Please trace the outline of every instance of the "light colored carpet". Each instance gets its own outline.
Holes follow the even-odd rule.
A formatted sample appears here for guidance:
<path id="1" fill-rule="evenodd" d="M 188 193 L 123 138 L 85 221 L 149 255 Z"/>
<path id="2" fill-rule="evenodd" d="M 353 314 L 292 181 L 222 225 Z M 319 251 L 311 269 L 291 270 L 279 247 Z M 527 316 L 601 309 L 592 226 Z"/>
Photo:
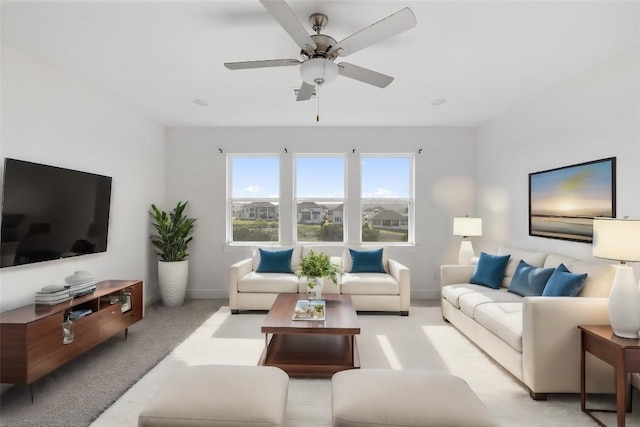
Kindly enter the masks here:
<path id="1" fill-rule="evenodd" d="M 0 426 L 23 427 L 80 427 L 87 426 L 140 379 L 160 362 L 222 306 L 227 304 L 227 300 L 187 300 L 181 307 L 167 307 L 159 303 L 146 307 L 144 319 L 129 327 L 129 339 L 124 341 L 124 333 L 120 333 L 42 378 L 34 384 L 35 396 L 32 405 L 29 386 L 17 385 L 10 388 L 0 396 Z"/>
<path id="2" fill-rule="evenodd" d="M 362 314 L 358 316 L 362 332 L 358 339 L 362 368 L 419 369 L 445 371 L 464 378 L 502 426 L 582 426 L 597 425 L 581 412 L 579 395 L 551 395 L 548 401 L 533 401 L 523 386 L 449 324 L 442 322 L 439 307 L 412 307 L 410 317 Z M 138 414 L 144 405 L 163 384 L 183 366 L 204 364 L 255 365 L 263 349 L 264 337 L 259 331 L 266 314 L 248 314 L 230 315 L 228 307 L 222 307 L 198 329 L 90 425 L 94 427 L 136 426 Z M 292 378 L 290 384 L 284 427 L 331 426 L 331 388 L 329 379 L 300 379 Z M 640 411 L 636 409 L 635 413 L 627 415 L 627 426 L 640 426 Z M 607 425 L 615 425 L 614 414 L 597 414 Z M 613 405 L 613 400 L 608 397 L 592 401 Z M 640 402 L 636 393 L 634 404 L 636 408 Z"/>

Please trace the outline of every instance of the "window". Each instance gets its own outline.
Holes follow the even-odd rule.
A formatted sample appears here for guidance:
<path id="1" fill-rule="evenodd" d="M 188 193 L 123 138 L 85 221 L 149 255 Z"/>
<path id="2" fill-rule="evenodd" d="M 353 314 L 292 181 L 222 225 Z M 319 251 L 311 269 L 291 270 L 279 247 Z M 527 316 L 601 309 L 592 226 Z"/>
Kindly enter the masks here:
<path id="1" fill-rule="evenodd" d="M 295 160 L 296 192 L 296 229 L 297 241 L 310 242 L 318 241 L 331 242 L 344 242 L 343 220 L 344 208 L 345 170 L 345 158 L 341 156 L 296 156 Z"/>
<path id="2" fill-rule="evenodd" d="M 408 153 L 364 154 L 360 155 L 340 154 L 279 154 L 236 153 L 227 155 L 227 243 L 256 245 L 272 243 L 294 244 L 299 243 L 358 244 L 362 243 L 399 244 L 412 244 L 414 240 L 414 154 Z M 360 174 L 360 188 L 354 182 L 348 186 L 348 169 Z"/>
<path id="3" fill-rule="evenodd" d="M 362 155 L 361 160 L 361 216 L 362 220 L 361 235 L 362 242 L 409 242 L 414 239 L 409 235 L 413 225 L 413 155 L 399 155 L 395 156 L 385 155 Z"/>
<path id="4" fill-rule="evenodd" d="M 280 167 L 279 156 L 244 156 L 230 155 L 228 159 L 228 168 L 230 180 L 229 189 L 230 197 L 229 204 L 231 223 L 228 240 L 234 242 L 256 242 L 279 241 L 279 185 Z"/>

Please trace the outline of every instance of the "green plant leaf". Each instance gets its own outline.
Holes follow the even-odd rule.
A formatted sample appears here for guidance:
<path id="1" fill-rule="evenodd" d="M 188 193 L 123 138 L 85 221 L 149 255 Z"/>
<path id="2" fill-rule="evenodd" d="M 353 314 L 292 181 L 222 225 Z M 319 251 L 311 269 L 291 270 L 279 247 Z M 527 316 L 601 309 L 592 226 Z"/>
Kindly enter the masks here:
<path id="1" fill-rule="evenodd" d="M 337 284 L 337 275 L 342 272 L 339 266 L 332 264 L 328 255 L 324 253 L 317 253 L 312 250 L 302 259 L 301 268 L 298 275 L 302 277 L 322 277 L 331 279 L 334 284 Z"/>
<path id="2" fill-rule="evenodd" d="M 150 236 L 151 242 L 154 248 L 159 255 L 161 260 L 169 262 L 180 261 L 184 260 L 188 255 L 187 248 L 193 237 L 192 235 L 196 219 L 186 217 L 184 213 L 187 206 L 188 202 L 178 202 L 177 206 L 169 213 L 160 210 L 152 203 L 149 213 L 153 220 L 152 224 L 155 231 L 154 235 Z"/>

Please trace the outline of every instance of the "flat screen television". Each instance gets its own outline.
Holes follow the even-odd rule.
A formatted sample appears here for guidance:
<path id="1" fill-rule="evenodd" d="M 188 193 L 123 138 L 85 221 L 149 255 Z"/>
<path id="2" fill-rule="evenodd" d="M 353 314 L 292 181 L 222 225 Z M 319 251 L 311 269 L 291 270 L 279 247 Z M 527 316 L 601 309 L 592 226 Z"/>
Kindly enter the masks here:
<path id="1" fill-rule="evenodd" d="M 2 267 L 8 267 L 107 251 L 107 243 L 112 177 L 14 159 L 5 158 L 4 169 L 0 257 Z"/>

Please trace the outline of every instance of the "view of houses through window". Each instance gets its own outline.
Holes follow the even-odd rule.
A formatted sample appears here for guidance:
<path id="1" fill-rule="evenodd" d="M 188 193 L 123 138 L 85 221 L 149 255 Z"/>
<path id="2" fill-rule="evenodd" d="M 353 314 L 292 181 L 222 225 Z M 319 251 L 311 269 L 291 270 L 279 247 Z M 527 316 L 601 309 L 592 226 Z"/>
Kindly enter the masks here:
<path id="1" fill-rule="evenodd" d="M 361 229 L 361 242 L 409 242 L 413 218 L 413 155 L 361 155 L 361 169 L 360 224 L 351 224 Z M 345 197 L 346 181 L 346 157 L 342 155 L 298 155 L 293 157 L 294 201 L 295 239 L 300 242 L 345 242 L 346 207 L 350 206 Z M 279 242 L 281 233 L 280 208 L 280 157 L 276 155 L 267 156 L 231 155 L 229 159 L 230 223 L 230 242 Z M 351 209 L 358 209 L 357 195 Z"/>
<path id="2" fill-rule="evenodd" d="M 231 195 L 230 204 L 232 224 L 231 231 L 231 240 L 237 242 L 252 242 L 279 241 L 279 187 L 280 167 L 279 156 L 261 157 L 232 156 L 229 163 L 231 182 Z"/>
<path id="3" fill-rule="evenodd" d="M 412 160 L 410 156 L 402 156 L 394 157 L 386 156 L 363 156 L 361 162 L 361 175 L 362 191 L 361 198 L 362 230 L 361 237 L 363 242 L 408 242 L 412 195 Z"/>
<path id="4" fill-rule="evenodd" d="M 296 189 L 297 241 L 311 241 L 344 242 L 343 220 L 345 177 L 345 157 L 307 157 L 297 156 L 296 161 Z"/>

